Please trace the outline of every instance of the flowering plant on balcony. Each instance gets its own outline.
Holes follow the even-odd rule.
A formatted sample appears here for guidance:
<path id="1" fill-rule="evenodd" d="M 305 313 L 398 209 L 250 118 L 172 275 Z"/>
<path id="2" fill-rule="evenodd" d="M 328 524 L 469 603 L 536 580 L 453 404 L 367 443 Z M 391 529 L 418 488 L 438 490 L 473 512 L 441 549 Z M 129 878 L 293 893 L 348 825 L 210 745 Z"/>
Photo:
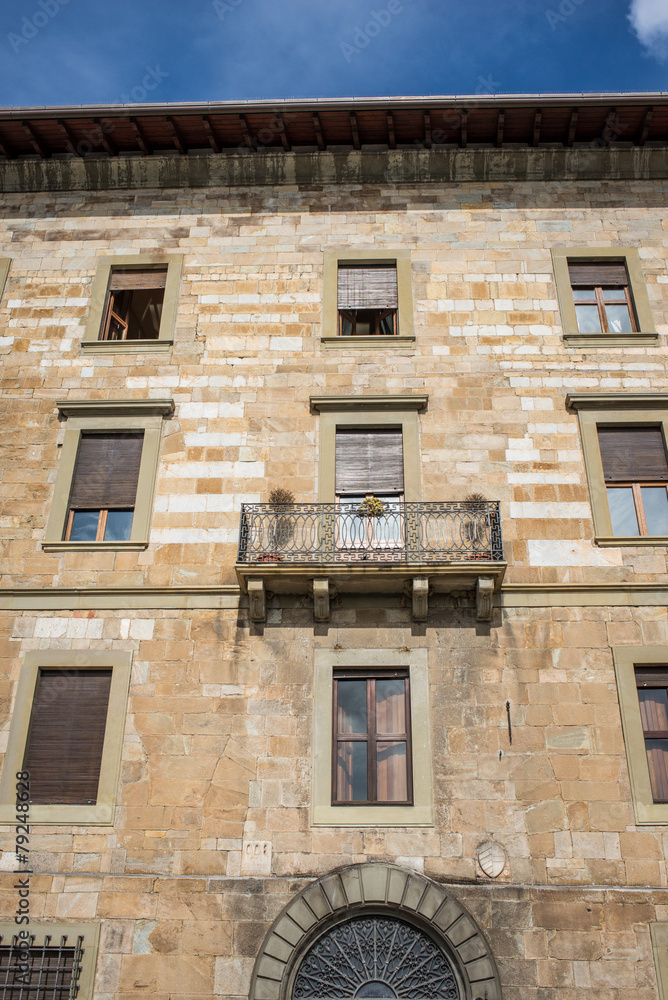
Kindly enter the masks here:
<path id="1" fill-rule="evenodd" d="M 356 512 L 357 516 L 361 518 L 365 517 L 370 518 L 383 516 L 386 510 L 384 502 L 379 498 L 368 494 L 358 507 Z"/>

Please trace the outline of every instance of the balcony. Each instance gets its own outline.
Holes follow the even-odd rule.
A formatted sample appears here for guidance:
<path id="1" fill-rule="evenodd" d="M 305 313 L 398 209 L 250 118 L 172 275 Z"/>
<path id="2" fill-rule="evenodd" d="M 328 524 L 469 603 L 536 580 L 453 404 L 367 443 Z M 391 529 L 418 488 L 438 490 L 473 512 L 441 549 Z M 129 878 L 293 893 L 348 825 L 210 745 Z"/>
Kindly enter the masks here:
<path id="1" fill-rule="evenodd" d="M 384 502 L 374 512 L 359 501 L 317 504 L 295 503 L 282 508 L 271 504 L 242 504 L 237 574 L 242 590 L 249 594 L 252 620 L 264 621 L 266 594 L 313 594 L 315 621 L 328 621 L 330 597 L 336 593 L 404 593 L 412 598 L 414 620 L 423 621 L 427 618 L 429 593 L 475 590 L 477 615 L 480 620 L 491 619 L 494 590 L 500 586 L 505 570 L 499 506 L 498 501 Z"/>

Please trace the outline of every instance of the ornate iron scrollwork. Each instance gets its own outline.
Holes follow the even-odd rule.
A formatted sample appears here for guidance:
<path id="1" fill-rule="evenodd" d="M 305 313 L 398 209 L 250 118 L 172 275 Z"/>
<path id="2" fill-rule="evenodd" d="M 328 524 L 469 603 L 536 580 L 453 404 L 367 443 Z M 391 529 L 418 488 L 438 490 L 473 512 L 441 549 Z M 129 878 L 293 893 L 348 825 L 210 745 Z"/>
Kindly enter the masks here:
<path id="1" fill-rule="evenodd" d="M 394 918 L 382 916 L 356 917 L 329 930 L 313 944 L 300 964 L 293 987 L 293 1000 L 346 1000 L 354 998 L 378 998 L 382 1000 L 461 1000 L 461 993 L 450 961 L 429 936 L 414 926 Z"/>

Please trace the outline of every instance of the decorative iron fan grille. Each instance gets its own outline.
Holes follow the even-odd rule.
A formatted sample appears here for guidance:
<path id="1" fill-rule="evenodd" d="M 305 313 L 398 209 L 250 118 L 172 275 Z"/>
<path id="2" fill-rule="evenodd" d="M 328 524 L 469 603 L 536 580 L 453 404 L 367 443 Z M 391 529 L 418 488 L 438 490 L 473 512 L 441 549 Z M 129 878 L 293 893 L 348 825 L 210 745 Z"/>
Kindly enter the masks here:
<path id="1" fill-rule="evenodd" d="M 329 930 L 313 944 L 300 964 L 293 987 L 293 1000 L 328 1000 L 354 998 L 387 998 L 391 1000 L 463 1000 L 451 963 L 446 956 L 426 934 L 417 928 L 395 918 L 374 915 L 352 919 Z"/>

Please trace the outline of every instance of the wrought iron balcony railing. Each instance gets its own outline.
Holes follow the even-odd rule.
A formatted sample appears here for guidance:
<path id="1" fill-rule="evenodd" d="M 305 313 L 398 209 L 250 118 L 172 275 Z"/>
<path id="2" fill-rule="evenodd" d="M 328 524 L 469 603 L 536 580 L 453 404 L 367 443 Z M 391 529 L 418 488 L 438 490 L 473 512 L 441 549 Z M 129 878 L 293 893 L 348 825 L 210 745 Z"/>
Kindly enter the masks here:
<path id="1" fill-rule="evenodd" d="M 383 501 L 381 513 L 370 517 L 358 500 L 354 502 L 316 504 L 296 503 L 283 507 L 270 504 L 243 504 L 242 508 L 238 562 L 245 564 L 272 563 L 301 564 L 348 563 L 436 563 L 470 561 L 503 561 L 503 545 L 498 501 L 470 502 L 461 501 L 425 502 Z"/>

